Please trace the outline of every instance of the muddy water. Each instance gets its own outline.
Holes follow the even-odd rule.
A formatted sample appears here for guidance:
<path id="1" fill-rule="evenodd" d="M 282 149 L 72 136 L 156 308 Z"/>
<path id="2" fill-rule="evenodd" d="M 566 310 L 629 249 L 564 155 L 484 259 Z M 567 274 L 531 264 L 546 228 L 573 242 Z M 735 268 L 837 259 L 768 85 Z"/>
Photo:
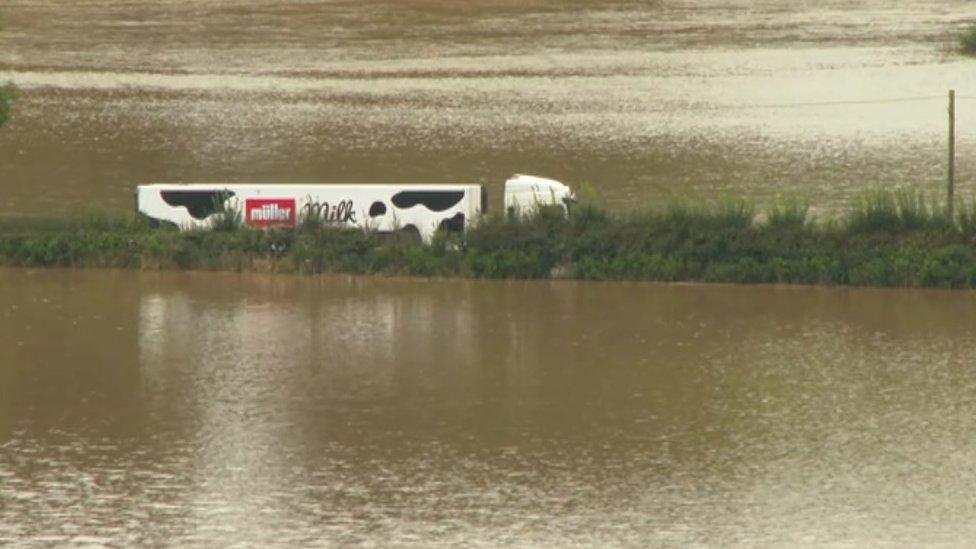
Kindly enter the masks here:
<path id="1" fill-rule="evenodd" d="M 15 119 L 0 135 L 0 215 L 60 214 L 92 207 L 130 208 L 132 186 L 143 181 L 469 181 L 487 183 L 497 199 L 500 182 L 512 172 L 536 173 L 594 186 L 614 208 L 644 205 L 670 197 L 743 195 L 762 200 L 786 192 L 812 196 L 817 207 L 836 207 L 858 190 L 877 185 L 916 184 L 935 189 L 945 174 L 945 93 L 950 86 L 959 89 L 959 193 L 975 192 L 972 128 L 976 126 L 976 64 L 953 53 L 955 34 L 976 15 L 976 4 L 964 1 L 762 1 L 561 2 L 538 0 L 492 2 L 390 1 L 265 2 L 165 0 L 7 0 L 1 4 L 6 29 L 0 33 L 0 81 L 10 81 L 22 90 Z"/>
<path id="2" fill-rule="evenodd" d="M 974 295 L 943 292 L 678 286 L 634 284 L 520 283 L 137 273 L 3 270 L 0 281 L 0 543 L 228 546 L 362 543 L 380 545 L 631 545 L 796 546 L 955 543 L 973 539 L 976 513 L 976 375 L 970 366 L 976 350 Z"/>
<path id="3" fill-rule="evenodd" d="M 0 545 L 84 544 L 201 546 L 350 544 L 780 546 L 961 544 L 975 536 L 976 374 L 971 373 L 976 298 L 967 293 L 555 283 L 510 283 L 145 273 L 0 270 Z M 951 53 L 953 32 L 976 15 L 971 2 L 561 2 L 534 0 L 492 2 L 252 2 L 7 0 L 1 4 L 0 77 L 21 90 L 14 118 L 0 133 L 0 216 L 71 213 L 93 207 L 130 208 L 132 185 L 147 181 L 472 181 L 486 183 L 497 197 L 501 180 L 517 170 L 591 184 L 615 208 L 686 196 L 806 194 L 825 209 L 874 184 L 917 183 L 934 189 L 943 180 L 944 90 L 958 89 L 960 195 L 974 193 L 976 65 Z"/>

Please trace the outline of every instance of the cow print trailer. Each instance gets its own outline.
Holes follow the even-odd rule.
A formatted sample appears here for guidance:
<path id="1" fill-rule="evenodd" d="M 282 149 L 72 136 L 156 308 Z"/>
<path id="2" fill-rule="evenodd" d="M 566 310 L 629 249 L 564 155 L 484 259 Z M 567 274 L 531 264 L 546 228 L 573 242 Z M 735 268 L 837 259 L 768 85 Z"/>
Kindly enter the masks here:
<path id="1" fill-rule="evenodd" d="M 338 226 L 368 228 L 382 232 L 414 229 L 426 243 L 439 227 L 456 232 L 462 231 L 487 211 L 487 196 L 482 185 L 425 184 L 149 184 L 137 187 L 137 207 L 139 212 L 156 221 L 173 224 L 183 230 L 212 228 L 219 211 L 239 211 L 244 223 L 257 228 L 294 227 L 310 218 L 316 218 L 321 222 Z M 542 204 L 557 204 L 567 208 L 573 194 L 568 187 L 556 181 L 532 176 L 517 175 L 506 182 L 505 204 L 507 209 L 525 213 Z"/>

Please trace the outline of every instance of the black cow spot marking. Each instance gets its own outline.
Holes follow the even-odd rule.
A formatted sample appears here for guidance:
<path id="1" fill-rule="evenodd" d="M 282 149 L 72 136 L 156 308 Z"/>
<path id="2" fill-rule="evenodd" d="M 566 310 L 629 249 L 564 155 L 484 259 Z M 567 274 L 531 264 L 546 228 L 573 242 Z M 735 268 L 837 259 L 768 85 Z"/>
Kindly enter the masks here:
<path id="1" fill-rule="evenodd" d="M 439 223 L 439 228 L 451 232 L 462 232 L 464 228 L 465 215 L 461 213 L 459 213 L 450 218 L 444 219 Z"/>
<path id="2" fill-rule="evenodd" d="M 402 191 L 392 196 L 392 203 L 399 208 L 409 208 L 421 204 L 427 207 L 429 210 L 438 212 L 446 210 L 459 203 L 464 196 L 464 191 Z"/>
<path id="3" fill-rule="evenodd" d="M 217 191 L 161 191 L 162 200 L 172 206 L 183 206 L 187 208 L 189 214 L 195 219 L 202 220 L 223 208 L 224 202 L 236 193 L 225 190 Z"/>
<path id="4" fill-rule="evenodd" d="M 375 217 L 380 216 L 385 214 L 387 210 L 386 205 L 379 201 L 377 201 L 372 203 L 369 209 L 368 213 L 369 217 Z"/>

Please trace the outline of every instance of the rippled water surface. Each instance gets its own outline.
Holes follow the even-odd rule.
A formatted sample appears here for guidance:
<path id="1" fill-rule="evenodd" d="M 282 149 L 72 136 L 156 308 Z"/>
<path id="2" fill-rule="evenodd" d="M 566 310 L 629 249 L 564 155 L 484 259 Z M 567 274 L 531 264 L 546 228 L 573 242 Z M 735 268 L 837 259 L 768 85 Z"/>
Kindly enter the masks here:
<path id="1" fill-rule="evenodd" d="M 976 4 L 964 1 L 659 1 L 377 1 L 269 2 L 165 0 L 7 0 L 1 4 L 6 28 L 0 35 L 0 81 L 12 81 L 22 92 L 15 119 L 0 135 L 0 216 L 64 213 L 97 206 L 130 207 L 132 186 L 146 181 L 476 181 L 495 191 L 512 172 L 536 173 L 594 186 L 613 208 L 634 207 L 673 197 L 743 195 L 761 200 L 789 192 L 813 197 L 816 207 L 834 207 L 856 192 L 875 185 L 918 184 L 935 189 L 945 174 L 945 94 L 950 86 L 959 89 L 959 176 L 962 195 L 972 188 L 974 142 L 967 128 L 976 127 L 976 64 L 953 53 L 956 35 L 976 16 Z"/>
<path id="2" fill-rule="evenodd" d="M 970 293 L 583 283 L 525 283 L 104 272 L 0 270 L 0 543 L 226 545 L 366 544 L 381 545 L 715 545 L 779 546 L 959 544 L 975 536 L 976 374 L 972 370 L 976 300 Z"/>
<path id="3" fill-rule="evenodd" d="M 0 545 L 225 546 L 365 545 L 386 546 L 769 546 L 962 545 L 976 537 L 976 372 L 976 296 L 967 292 L 808 289 L 242 276 L 229 274 L 0 270 Z M 976 3 L 904 1 L 378 1 L 0 0 L 0 77 L 20 90 L 13 120 L 0 131 L 0 216 L 63 215 L 93 208 L 131 208 L 133 185 L 151 181 L 470 181 L 486 183 L 497 201 L 502 179 L 517 171 L 591 184 L 614 209 L 640 206 L 675 197 L 807 195 L 817 208 L 833 208 L 872 185 L 919 184 L 934 190 L 944 180 L 945 90 L 958 89 L 958 194 L 973 195 L 976 64 L 953 53 L 955 33 L 976 15 Z"/>

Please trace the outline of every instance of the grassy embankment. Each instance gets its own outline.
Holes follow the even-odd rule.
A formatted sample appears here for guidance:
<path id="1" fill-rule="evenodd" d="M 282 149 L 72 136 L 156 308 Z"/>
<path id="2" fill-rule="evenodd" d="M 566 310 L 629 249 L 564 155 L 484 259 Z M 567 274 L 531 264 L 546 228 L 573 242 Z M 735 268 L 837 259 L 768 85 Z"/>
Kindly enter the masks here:
<path id="1" fill-rule="evenodd" d="M 122 215 L 91 215 L 75 221 L 10 221 L 0 224 L 0 264 L 20 266 L 53 266 L 243 270 L 303 273 L 347 273 L 498 278 L 541 278 L 560 277 L 603 280 L 637 280 L 901 286 L 976 287 L 976 203 L 969 203 L 951 223 L 943 209 L 926 200 L 919 192 L 876 192 L 862 197 L 843 217 L 812 223 L 805 203 L 790 201 L 767 208 L 760 214 L 747 202 L 732 201 L 716 204 L 675 204 L 660 210 L 637 213 L 612 213 L 588 204 L 578 205 L 568 221 L 556 212 L 546 212 L 525 221 L 491 216 L 463 235 L 439 234 L 428 247 L 410 238 L 308 225 L 294 230 L 259 231 L 240 227 L 231 215 L 216 232 L 180 232 L 170 229 L 150 229 L 145 221 Z"/>

